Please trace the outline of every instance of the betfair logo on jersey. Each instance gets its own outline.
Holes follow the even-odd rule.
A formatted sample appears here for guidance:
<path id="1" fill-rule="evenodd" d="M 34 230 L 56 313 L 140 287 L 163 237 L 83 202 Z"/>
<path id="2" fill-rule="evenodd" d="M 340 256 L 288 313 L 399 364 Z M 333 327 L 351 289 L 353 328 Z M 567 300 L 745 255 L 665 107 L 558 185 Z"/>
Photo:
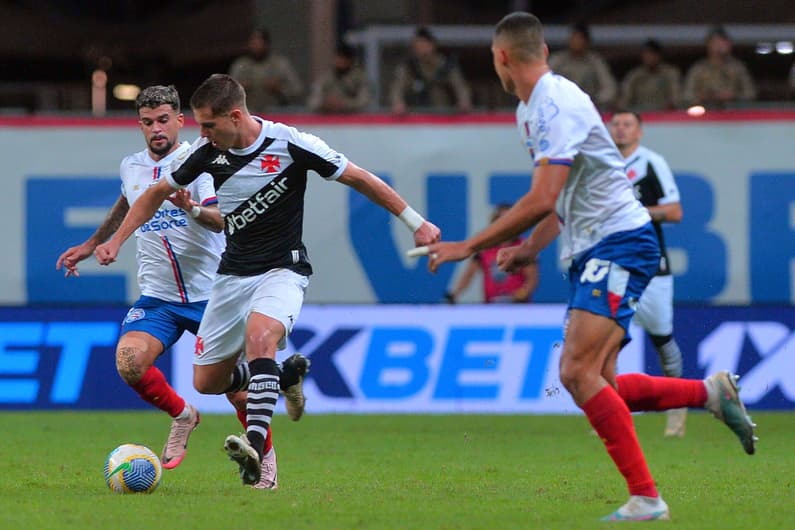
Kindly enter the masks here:
<path id="1" fill-rule="evenodd" d="M 230 165 L 225 155 L 223 154 L 219 154 L 212 162 L 212 164 L 219 165 Z"/>
<path id="2" fill-rule="evenodd" d="M 237 209 L 226 216 L 225 221 L 227 235 L 231 236 L 236 232 L 245 228 L 263 214 L 276 202 L 282 197 L 287 190 L 287 177 L 282 177 L 279 181 L 274 180 L 247 201 L 239 205 Z"/>

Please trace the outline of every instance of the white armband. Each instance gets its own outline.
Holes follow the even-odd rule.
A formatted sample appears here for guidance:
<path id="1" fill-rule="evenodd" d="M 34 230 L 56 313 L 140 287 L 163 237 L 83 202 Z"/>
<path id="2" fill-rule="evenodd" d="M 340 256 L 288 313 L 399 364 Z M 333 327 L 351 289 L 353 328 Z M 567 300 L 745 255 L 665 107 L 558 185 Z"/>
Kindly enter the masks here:
<path id="1" fill-rule="evenodd" d="M 201 209 L 198 205 L 194 205 L 191 209 L 189 213 L 192 218 L 197 218 L 199 217 L 201 213 Z"/>
<path id="2" fill-rule="evenodd" d="M 416 232 L 425 222 L 425 219 L 411 207 L 407 206 L 398 216 L 401 221 L 409 228 L 412 233 Z"/>

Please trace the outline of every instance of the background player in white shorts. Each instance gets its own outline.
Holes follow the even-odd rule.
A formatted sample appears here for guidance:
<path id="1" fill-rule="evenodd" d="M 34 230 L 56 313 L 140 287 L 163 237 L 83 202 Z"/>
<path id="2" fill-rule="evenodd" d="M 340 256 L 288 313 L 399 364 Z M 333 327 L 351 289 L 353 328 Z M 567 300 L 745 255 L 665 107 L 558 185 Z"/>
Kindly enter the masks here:
<path id="1" fill-rule="evenodd" d="M 352 187 L 400 218 L 412 231 L 417 246 L 437 242 L 440 230 L 420 216 L 383 180 L 352 163 L 317 137 L 284 125 L 257 118 L 247 111 L 244 88 L 228 75 L 216 74 L 204 81 L 191 96 L 191 105 L 202 136 L 193 146 L 193 153 L 181 167 L 147 191 L 131 209 L 114 237 L 94 251 L 101 265 L 113 262 L 123 241 L 155 211 L 158 204 L 176 190 L 192 183 L 202 172 L 211 173 L 225 224 L 226 246 L 199 334 L 194 362 L 194 386 L 202 393 L 217 393 L 248 387 L 248 427 L 245 437 L 230 435 L 224 443 L 228 456 L 238 463 L 243 483 L 252 484 L 259 480 L 264 440 L 281 387 L 286 396 L 288 413 L 295 419 L 303 412 L 302 375 L 280 375 L 275 359 L 300 312 L 307 283 L 312 270 L 302 238 L 304 197 L 309 169 L 323 177 Z M 236 362 L 241 351 L 245 351 L 249 366 Z"/>
<path id="2" fill-rule="evenodd" d="M 532 233 L 521 245 L 499 250 L 498 265 L 508 271 L 524 265 L 561 234 L 561 259 L 573 258 L 569 273 L 570 291 L 569 308 L 560 363 L 560 380 L 589 420 L 626 483 L 631 498 L 604 520 L 648 520 L 669 518 L 669 508 L 659 495 L 634 429 L 631 410 L 664 410 L 686 406 L 706 407 L 733 430 L 749 454 L 754 452 L 753 426 L 738 395 L 737 387 L 727 371 L 715 374 L 703 381 L 633 374 L 616 375 L 616 360 L 621 347 L 629 341 L 628 330 L 637 300 L 659 266 L 659 244 L 647 210 L 637 201 L 624 171 L 624 162 L 590 98 L 577 85 L 551 72 L 547 63 L 548 51 L 539 19 L 529 13 L 515 12 L 503 18 L 497 25 L 491 46 L 495 69 L 504 89 L 519 98 L 516 115 L 520 135 L 534 162 L 532 188 L 507 212 L 488 227 L 464 241 L 429 245 L 429 268 L 434 273 L 442 263 L 466 259 L 474 253 L 511 238 L 534 226 Z"/>
<path id="3" fill-rule="evenodd" d="M 189 436 L 200 420 L 199 412 L 175 392 L 163 374 L 153 363 L 162 353 L 176 342 L 185 330 L 197 333 L 224 245 L 223 226 L 211 177 L 205 173 L 183 190 L 179 190 L 160 204 L 157 211 L 136 233 L 138 281 L 142 295 L 129 311 L 123 323 L 116 354 L 118 372 L 124 381 L 139 394 L 142 399 L 168 413 L 173 419 L 169 436 L 161 456 L 163 467 L 170 469 L 179 465 L 184 458 Z M 67 250 L 59 258 L 55 267 L 65 267 L 67 276 L 79 276 L 77 263 L 92 255 L 97 245 L 105 241 L 117 230 L 130 207 L 151 186 L 157 184 L 189 157 L 190 143 L 179 143 L 178 136 L 184 121 L 177 90 L 170 86 L 149 86 L 141 92 L 136 101 L 140 127 L 148 148 L 124 158 L 120 164 L 121 194 L 102 224 L 88 240 Z M 275 453 L 270 452 L 266 479 L 262 486 L 271 488 L 276 484 Z M 243 396 L 229 396 L 231 401 L 246 401 Z"/>
<path id="4" fill-rule="evenodd" d="M 626 173 L 632 184 L 636 196 L 648 210 L 660 243 L 661 256 L 658 271 L 644 291 L 636 310 L 635 319 L 648 333 L 657 352 L 665 375 L 671 377 L 681 377 L 683 369 L 682 354 L 673 336 L 673 280 L 661 223 L 680 223 L 683 214 L 679 191 L 670 167 L 662 156 L 640 144 L 642 136 L 642 121 L 639 113 L 620 109 L 612 117 L 609 128 L 611 135 L 624 159 Z M 686 408 L 667 410 L 667 420 L 664 435 L 681 437 L 685 435 Z"/>

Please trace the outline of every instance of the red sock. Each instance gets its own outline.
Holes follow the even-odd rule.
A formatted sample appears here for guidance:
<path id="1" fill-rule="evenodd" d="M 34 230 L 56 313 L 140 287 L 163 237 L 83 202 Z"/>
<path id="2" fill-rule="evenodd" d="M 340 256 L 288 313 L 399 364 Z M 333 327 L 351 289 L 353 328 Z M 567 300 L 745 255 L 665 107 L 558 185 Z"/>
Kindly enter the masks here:
<path id="1" fill-rule="evenodd" d="M 166 412 L 172 417 L 178 416 L 185 409 L 185 402 L 168 383 L 163 373 L 156 366 L 151 366 L 137 383 L 130 385 L 139 395 L 143 400 Z"/>
<path id="2" fill-rule="evenodd" d="M 703 381 L 668 377 L 655 377 L 637 373 L 618 375 L 616 379 L 619 394 L 631 411 L 658 411 L 686 407 L 703 407 L 707 399 L 707 392 Z"/>
<path id="3" fill-rule="evenodd" d="M 272 442 L 272 434 L 271 436 L 272 431 L 271 427 L 269 427 L 267 433 L 264 444 L 264 453 L 262 454 L 267 454 L 272 448 L 273 447 Z"/>
<path id="4" fill-rule="evenodd" d="M 602 440 L 608 452 L 626 481 L 628 486 L 630 495 L 641 495 L 651 497 L 657 497 L 658 493 L 638 441 L 629 409 L 625 403 L 611 386 L 606 386 L 584 404 L 582 408 L 593 427 Z"/>
<path id="5" fill-rule="evenodd" d="M 240 422 L 245 430 L 247 430 L 248 425 L 247 424 L 247 413 L 246 409 L 237 409 L 236 407 L 236 411 L 237 417 Z"/>
<path id="6" fill-rule="evenodd" d="M 262 454 L 266 454 L 273 448 L 272 441 L 271 428 L 269 427 L 266 438 L 264 444 L 264 453 Z M 236 413 L 238 418 L 244 429 L 247 429 L 247 413 L 245 409 L 243 410 L 236 409 Z"/>

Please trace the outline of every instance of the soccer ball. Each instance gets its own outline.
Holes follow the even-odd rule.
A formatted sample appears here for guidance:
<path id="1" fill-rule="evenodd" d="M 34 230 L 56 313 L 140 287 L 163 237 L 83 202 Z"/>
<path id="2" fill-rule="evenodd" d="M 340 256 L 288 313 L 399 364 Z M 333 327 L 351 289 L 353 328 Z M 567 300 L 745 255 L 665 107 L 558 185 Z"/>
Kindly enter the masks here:
<path id="1" fill-rule="evenodd" d="M 162 472 L 162 467 L 158 456 L 145 446 L 134 444 L 123 444 L 116 448 L 108 455 L 104 467 L 104 475 L 106 483 L 111 490 L 117 493 L 151 493 L 157 488 L 161 480 Z"/>

